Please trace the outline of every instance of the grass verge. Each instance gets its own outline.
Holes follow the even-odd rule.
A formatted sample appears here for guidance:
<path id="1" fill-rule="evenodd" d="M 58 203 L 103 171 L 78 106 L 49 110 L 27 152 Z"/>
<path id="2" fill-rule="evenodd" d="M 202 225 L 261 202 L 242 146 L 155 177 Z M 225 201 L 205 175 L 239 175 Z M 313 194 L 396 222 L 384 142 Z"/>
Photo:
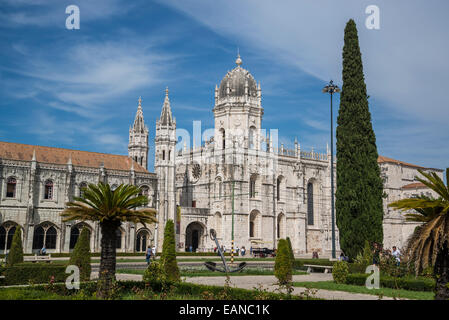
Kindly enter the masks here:
<path id="1" fill-rule="evenodd" d="M 374 295 L 390 297 L 397 298 L 402 298 L 420 300 L 434 300 L 434 292 L 412 291 L 400 289 L 383 288 L 377 289 L 369 289 L 363 286 L 350 285 L 344 284 L 338 284 L 332 281 L 321 281 L 319 282 L 294 282 L 292 286 L 299 287 L 322 289 L 336 291 L 341 291 L 353 293 L 357 293 Z"/>

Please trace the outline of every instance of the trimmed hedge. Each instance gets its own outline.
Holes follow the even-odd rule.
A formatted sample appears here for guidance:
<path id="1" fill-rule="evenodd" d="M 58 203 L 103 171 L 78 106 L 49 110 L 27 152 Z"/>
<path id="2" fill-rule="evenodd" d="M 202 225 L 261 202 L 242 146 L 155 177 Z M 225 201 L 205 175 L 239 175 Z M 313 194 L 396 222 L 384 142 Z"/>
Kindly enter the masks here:
<path id="1" fill-rule="evenodd" d="M 53 275 L 54 278 L 54 282 L 64 282 L 69 275 L 65 273 L 66 265 L 51 264 L 45 263 L 23 263 L 21 264 L 17 264 L 6 268 L 4 273 L 5 275 L 5 285 L 16 285 L 34 283 L 36 284 L 49 283 Z"/>
<path id="2" fill-rule="evenodd" d="M 219 253 L 209 252 L 176 252 L 176 256 L 193 256 L 191 257 L 200 256 L 215 256 L 219 257 Z M 141 256 L 145 254 L 144 252 L 135 252 L 131 253 L 127 252 L 125 253 L 121 252 L 117 252 L 116 255 L 118 257 L 122 256 L 126 257 L 133 256 L 131 257 Z M 69 253 L 51 253 L 51 257 L 69 257 L 72 255 Z M 93 252 L 92 254 L 91 252 L 91 257 L 100 257 L 100 253 L 98 252 Z M 32 253 L 34 254 L 24 254 L 24 256 L 33 256 L 36 254 Z M 227 256 L 231 256 L 232 255 L 228 252 L 227 252 L 223 255 Z M 0 258 L 4 258 L 5 254 L 0 254 Z M 157 256 L 161 256 L 161 252 L 157 252 Z"/>
<path id="3" fill-rule="evenodd" d="M 435 280 L 427 278 L 416 278 L 400 277 L 380 276 L 380 286 L 385 288 L 400 289 L 408 290 L 413 291 L 434 291 L 435 287 Z M 367 278 L 370 274 L 349 274 L 346 279 L 346 284 L 364 286 Z"/>
<path id="4" fill-rule="evenodd" d="M 334 262 L 335 261 L 330 261 L 327 259 L 295 259 L 294 268 L 297 269 L 309 264 L 310 265 L 330 266 L 333 266 Z"/>
<path id="5" fill-rule="evenodd" d="M 281 293 L 267 292 L 230 287 L 226 288 L 221 286 L 202 285 L 184 282 L 171 282 L 153 281 L 149 282 L 139 281 L 117 281 L 117 289 L 116 293 L 118 295 L 135 291 L 135 289 L 150 289 L 156 293 L 160 293 L 165 289 L 172 287 L 173 293 L 181 295 L 185 295 L 200 296 L 204 295 L 213 296 L 217 299 L 242 300 L 257 300 L 259 299 L 278 300 L 290 299 L 295 300 L 302 300 L 306 299 L 315 300 L 320 300 L 312 297 L 305 298 L 293 295 L 289 296 Z M 82 289 L 86 295 L 91 296 L 97 291 L 97 283 L 93 281 L 80 283 L 80 290 L 70 290 L 66 288 L 65 284 L 56 284 L 52 286 L 52 292 L 56 293 L 63 296 L 70 296 L 78 293 Z M 35 286 L 34 289 L 42 290 L 46 290 L 45 286 Z M 226 296 L 223 295 L 224 290 L 226 290 Z"/>

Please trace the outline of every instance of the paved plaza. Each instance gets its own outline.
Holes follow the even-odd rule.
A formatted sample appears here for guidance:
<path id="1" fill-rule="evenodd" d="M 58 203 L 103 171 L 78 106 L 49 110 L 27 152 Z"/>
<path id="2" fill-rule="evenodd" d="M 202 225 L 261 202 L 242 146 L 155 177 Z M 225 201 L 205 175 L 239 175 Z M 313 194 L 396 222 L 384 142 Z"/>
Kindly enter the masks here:
<path id="1" fill-rule="evenodd" d="M 277 281 L 275 276 L 255 275 L 257 276 L 230 276 L 230 286 L 250 290 L 257 288 L 266 289 L 270 291 L 277 291 L 279 287 L 276 284 Z M 317 291 L 312 297 L 329 300 L 377 300 L 380 298 L 375 295 L 352 293 L 340 291 L 334 291 L 319 289 L 313 289 Z M 222 276 L 215 277 L 192 277 L 184 278 L 186 282 L 205 285 L 210 285 L 221 286 L 225 285 L 226 277 Z M 303 282 L 332 281 L 332 274 L 316 273 L 305 275 L 293 275 L 293 282 Z M 117 274 L 116 276 L 117 280 L 131 280 L 138 281 L 142 280 L 142 275 L 130 274 Z M 292 294 L 299 295 L 303 293 L 308 289 L 301 287 L 295 287 Z M 91 277 L 94 279 L 99 276 L 97 272 L 92 272 Z M 382 297 L 383 300 L 394 300 L 390 297 Z"/>

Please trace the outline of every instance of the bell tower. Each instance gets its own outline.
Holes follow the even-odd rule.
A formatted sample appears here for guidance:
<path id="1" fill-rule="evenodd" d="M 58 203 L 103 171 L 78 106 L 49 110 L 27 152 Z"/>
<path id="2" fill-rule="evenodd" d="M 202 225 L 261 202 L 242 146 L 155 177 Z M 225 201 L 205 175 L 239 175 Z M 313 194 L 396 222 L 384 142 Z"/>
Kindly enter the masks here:
<path id="1" fill-rule="evenodd" d="M 158 180 L 158 227 L 157 244 L 158 250 L 162 249 L 165 222 L 169 219 L 173 220 L 175 224 L 175 230 L 177 225 L 176 205 L 175 164 L 175 147 L 177 142 L 176 131 L 176 119 L 172 117 L 172 113 L 170 104 L 168 88 L 166 88 L 164 102 L 162 108 L 160 119 L 156 121 L 155 150 L 155 158 L 154 165 Z M 176 235 L 176 242 L 179 241 L 177 233 Z"/>
<path id="2" fill-rule="evenodd" d="M 219 87 L 215 86 L 215 105 L 213 109 L 215 121 L 215 144 L 217 149 L 225 150 L 232 146 L 231 140 L 240 140 L 240 146 L 245 148 L 256 149 L 260 149 L 260 132 L 263 113 L 263 109 L 261 103 L 261 88 L 249 71 L 241 67 L 243 63 L 239 53 L 236 60 L 236 67 L 225 75 L 221 82 Z"/>
<path id="3" fill-rule="evenodd" d="M 141 105 L 142 99 L 139 97 L 137 110 L 133 126 L 129 130 L 129 135 L 128 156 L 130 157 L 139 164 L 146 169 L 148 169 L 148 149 L 149 151 L 148 142 L 149 130 L 145 125 L 144 120 L 143 113 Z"/>

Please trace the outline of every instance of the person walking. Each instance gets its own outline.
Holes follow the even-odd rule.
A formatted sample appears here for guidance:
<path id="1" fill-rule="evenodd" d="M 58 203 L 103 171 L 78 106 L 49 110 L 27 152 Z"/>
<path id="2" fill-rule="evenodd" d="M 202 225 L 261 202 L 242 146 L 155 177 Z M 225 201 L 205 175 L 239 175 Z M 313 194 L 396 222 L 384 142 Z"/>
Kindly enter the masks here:
<path id="1" fill-rule="evenodd" d="M 151 245 L 150 247 L 149 245 L 146 251 L 146 259 L 147 265 L 149 265 L 151 261 L 152 251 Z"/>

